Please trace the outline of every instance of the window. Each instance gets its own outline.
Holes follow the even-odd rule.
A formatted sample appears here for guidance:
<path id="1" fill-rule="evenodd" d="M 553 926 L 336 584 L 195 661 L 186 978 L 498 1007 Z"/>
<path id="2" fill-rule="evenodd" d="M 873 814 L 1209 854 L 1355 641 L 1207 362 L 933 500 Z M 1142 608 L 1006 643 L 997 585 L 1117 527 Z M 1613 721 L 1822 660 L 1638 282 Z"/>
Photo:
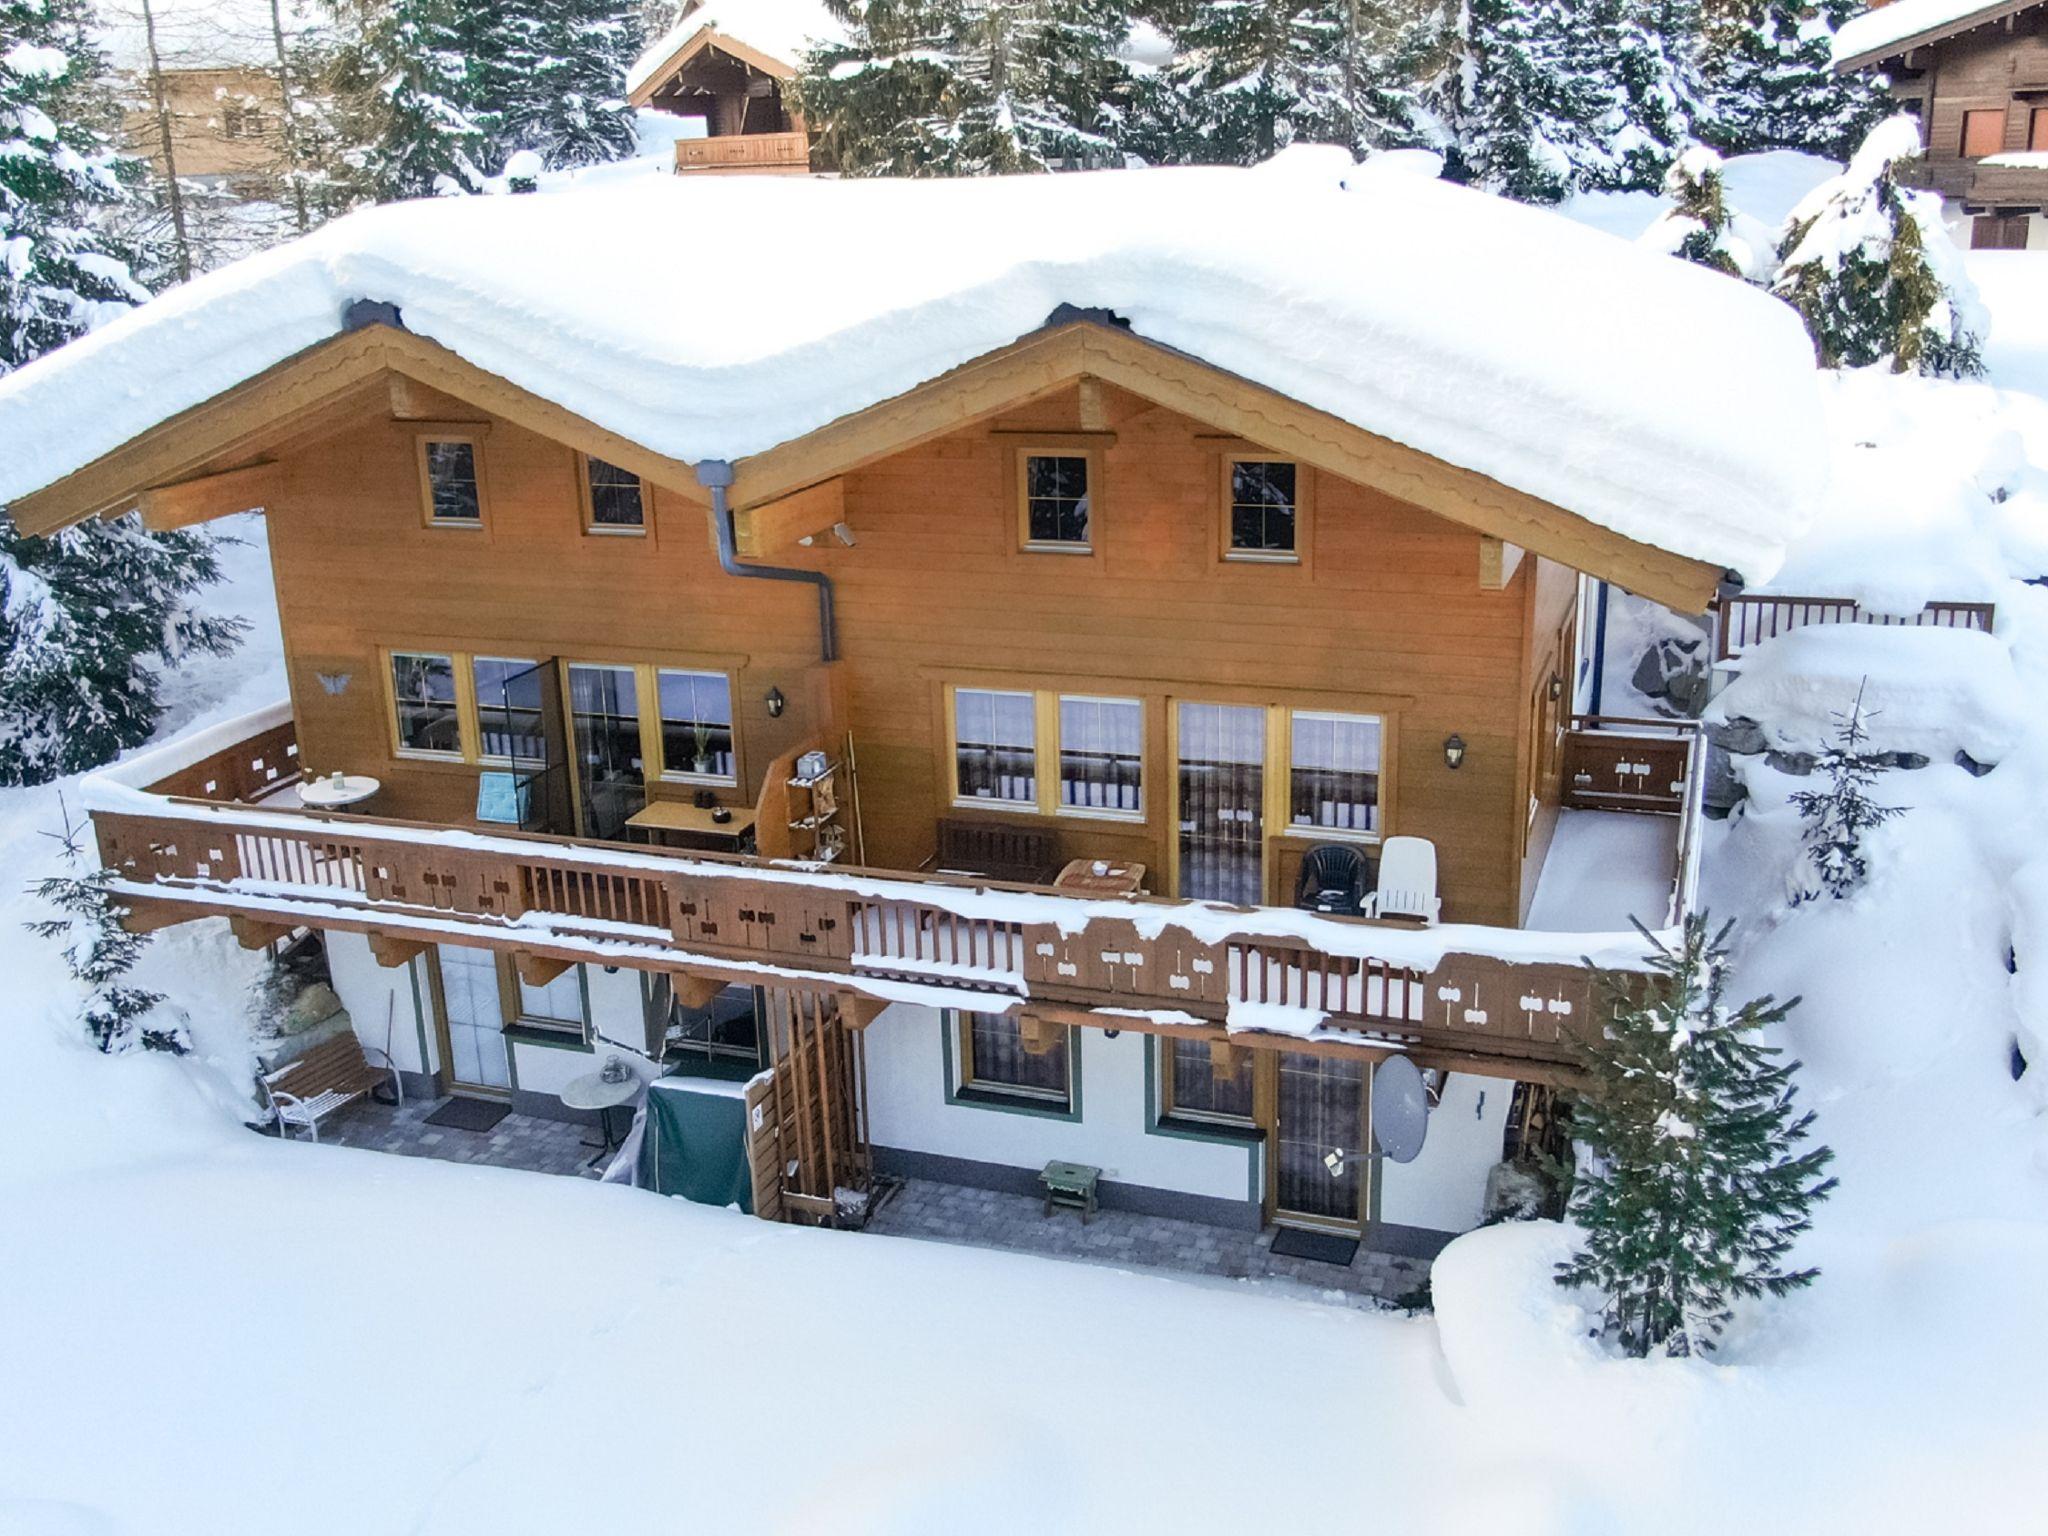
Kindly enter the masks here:
<path id="1" fill-rule="evenodd" d="M 1241 1046 L 1227 1051 L 1232 1065 L 1219 1069 L 1211 1042 L 1167 1037 L 1160 1042 L 1165 1047 L 1162 1077 L 1163 1099 L 1168 1116 L 1189 1119 L 1249 1123 L 1253 1116 L 1253 1058 L 1251 1050 Z"/>
<path id="2" fill-rule="evenodd" d="M 731 781 L 736 781 L 733 736 L 730 679 L 723 673 L 665 670 L 657 672 L 664 774 Z"/>
<path id="3" fill-rule="evenodd" d="M 637 534 L 645 531 L 645 511 L 643 487 L 638 476 L 593 456 L 585 456 L 583 460 L 586 530 L 593 533 L 610 534 Z"/>
<path id="4" fill-rule="evenodd" d="M 1963 114 L 1962 155 L 1966 158 L 1980 158 L 1999 153 L 2003 147 L 2007 112 L 2001 109 L 1969 110 Z"/>
<path id="5" fill-rule="evenodd" d="M 2033 152 L 2048 152 L 2048 108 L 2037 107 L 2031 110 L 2029 124 L 2028 149 Z"/>
<path id="6" fill-rule="evenodd" d="M 422 437 L 419 448 L 427 520 L 431 526 L 480 527 L 484 518 L 477 444 L 474 439 L 453 437 L 437 438 Z"/>
<path id="7" fill-rule="evenodd" d="M 479 754 L 484 760 L 501 761 L 545 762 L 548 757 L 544 735 L 542 674 L 537 663 L 528 660 L 479 656 L 471 658 L 471 667 L 479 726 Z"/>
<path id="8" fill-rule="evenodd" d="M 461 758 L 463 750 L 456 697 L 454 664 L 451 656 L 414 653 L 392 653 L 391 676 L 397 751 L 403 753 Z"/>
<path id="9" fill-rule="evenodd" d="M 1226 555 L 1239 559 L 1284 561 L 1298 559 L 1298 467 L 1294 462 L 1233 459 L 1227 461 Z"/>
<path id="10" fill-rule="evenodd" d="M 675 1000 L 666 976 L 660 980 L 667 999 L 667 1050 L 710 1057 L 729 1057 L 753 1063 L 759 1059 L 759 1038 L 755 988 L 736 985 L 724 987 L 704 1009 L 690 1009 Z"/>
<path id="11" fill-rule="evenodd" d="M 1090 536 L 1091 486 L 1091 459 L 1085 452 L 1051 453 L 1025 451 L 1021 456 L 1023 516 L 1023 539 L 1027 548 L 1087 552 L 1091 547 Z"/>
<path id="12" fill-rule="evenodd" d="M 1381 744 L 1381 721 L 1373 716 L 1296 711 L 1292 713 L 1289 787 L 1291 828 L 1370 834 L 1379 831 Z"/>
<path id="13" fill-rule="evenodd" d="M 534 986 L 518 976 L 516 968 L 512 970 L 510 988 L 515 1006 L 515 1017 L 508 1022 L 516 1025 L 573 1035 L 581 1041 L 585 1030 L 585 1012 L 581 966 L 571 966 L 543 986 Z"/>
<path id="14" fill-rule="evenodd" d="M 1069 1105 L 1069 1030 L 1055 1029 L 1052 1043 L 1034 1052 L 1021 1016 L 965 1012 L 957 1014 L 961 1051 L 960 1091 L 964 1098 L 1023 1100 L 1064 1110 Z"/>
<path id="15" fill-rule="evenodd" d="M 1091 814 L 1136 816 L 1142 814 L 1143 708 L 1140 700 L 1062 695 L 1059 700 L 1059 789 L 1061 809 Z"/>
<path id="16" fill-rule="evenodd" d="M 962 688 L 954 691 L 954 739 L 957 801 L 987 801 L 1035 806 L 1037 799 L 1035 696 L 1027 692 L 1003 692 Z"/>
<path id="17" fill-rule="evenodd" d="M 645 779 L 636 670 L 629 666 L 571 664 L 568 668 L 571 719 L 575 757 L 575 784 L 583 836 L 614 839 L 622 835 L 627 819 L 645 806 Z"/>

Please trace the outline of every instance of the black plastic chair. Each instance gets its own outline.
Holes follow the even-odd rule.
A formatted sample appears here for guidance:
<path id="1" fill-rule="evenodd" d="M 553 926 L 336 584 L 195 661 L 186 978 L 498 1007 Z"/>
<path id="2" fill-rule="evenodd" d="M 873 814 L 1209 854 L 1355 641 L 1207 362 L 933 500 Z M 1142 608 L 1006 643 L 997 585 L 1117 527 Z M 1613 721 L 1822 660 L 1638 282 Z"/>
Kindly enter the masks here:
<path id="1" fill-rule="evenodd" d="M 1371 865 L 1366 855 L 1359 848 L 1343 844 L 1327 844 L 1314 847 L 1304 856 L 1297 882 L 1295 906 L 1300 909 L 1340 915 L 1361 916 L 1372 884 Z"/>

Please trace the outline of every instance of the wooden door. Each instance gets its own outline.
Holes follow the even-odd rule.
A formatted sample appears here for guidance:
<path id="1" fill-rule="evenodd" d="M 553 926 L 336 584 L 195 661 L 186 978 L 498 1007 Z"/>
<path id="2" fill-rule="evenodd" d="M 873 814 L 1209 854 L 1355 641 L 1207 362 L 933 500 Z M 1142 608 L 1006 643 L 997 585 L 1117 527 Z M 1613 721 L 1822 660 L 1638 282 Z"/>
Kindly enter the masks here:
<path id="1" fill-rule="evenodd" d="M 1275 1118 L 1271 1139 L 1273 1169 L 1271 1199 L 1274 1217 L 1282 1222 L 1360 1230 L 1367 1205 L 1369 1162 L 1361 1155 L 1348 1158 L 1334 1174 L 1325 1161 L 1329 1153 L 1362 1154 L 1370 1150 L 1366 1095 L 1370 1081 L 1369 1063 L 1357 1058 L 1284 1052 L 1278 1055 Z"/>

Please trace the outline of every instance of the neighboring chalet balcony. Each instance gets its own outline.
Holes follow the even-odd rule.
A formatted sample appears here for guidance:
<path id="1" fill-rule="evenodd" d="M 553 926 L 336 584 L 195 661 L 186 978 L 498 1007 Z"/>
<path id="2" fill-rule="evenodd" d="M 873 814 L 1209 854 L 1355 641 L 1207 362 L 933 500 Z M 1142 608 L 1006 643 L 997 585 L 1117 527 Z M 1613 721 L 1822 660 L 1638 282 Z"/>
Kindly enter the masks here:
<path id="1" fill-rule="evenodd" d="M 1037 1028 L 1073 1023 L 1221 1040 L 1245 1030 L 1529 1070 L 1535 1077 L 1570 1069 L 1572 1036 L 1593 1016 L 1593 985 L 1582 956 L 1627 967 L 1645 950 L 1627 919 L 1670 928 L 1690 910 L 1698 870 L 1703 741 L 1689 723 L 1576 719 L 1564 733 L 1560 763 L 1563 810 L 1544 870 L 1564 887 L 1536 896 L 1583 933 L 1341 917 L 1282 907 L 1252 907 L 719 853 L 306 809 L 289 706 L 278 706 L 95 775 L 86 791 L 102 858 L 137 930 L 224 914 L 251 945 L 301 926 L 366 933 L 380 959 L 431 942 L 512 951 L 521 965 L 584 961 L 680 975 L 702 985 L 736 983 L 829 993 L 861 1024 L 892 1001 L 1023 1014 Z M 771 767 L 756 815 L 762 825 L 804 825 L 791 801 L 797 752 Z"/>
<path id="2" fill-rule="evenodd" d="M 674 169 L 677 173 L 718 172 L 762 174 L 804 174 L 810 169 L 809 134 L 800 129 L 792 131 L 722 134 L 676 141 Z"/>

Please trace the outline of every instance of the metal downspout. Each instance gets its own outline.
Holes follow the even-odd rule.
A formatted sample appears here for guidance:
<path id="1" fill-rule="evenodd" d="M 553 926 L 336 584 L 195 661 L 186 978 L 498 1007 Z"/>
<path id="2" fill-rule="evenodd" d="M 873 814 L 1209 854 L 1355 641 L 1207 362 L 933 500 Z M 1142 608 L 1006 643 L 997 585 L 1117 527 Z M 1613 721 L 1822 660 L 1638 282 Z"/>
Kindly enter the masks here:
<path id="1" fill-rule="evenodd" d="M 710 511 L 721 569 L 733 577 L 801 582 L 815 585 L 818 589 L 821 660 L 835 662 L 837 655 L 834 591 L 831 579 L 823 572 L 798 568 L 746 563 L 738 559 L 732 511 L 727 494 L 735 476 L 729 460 L 703 460 L 696 465 L 697 480 L 710 492 Z"/>

